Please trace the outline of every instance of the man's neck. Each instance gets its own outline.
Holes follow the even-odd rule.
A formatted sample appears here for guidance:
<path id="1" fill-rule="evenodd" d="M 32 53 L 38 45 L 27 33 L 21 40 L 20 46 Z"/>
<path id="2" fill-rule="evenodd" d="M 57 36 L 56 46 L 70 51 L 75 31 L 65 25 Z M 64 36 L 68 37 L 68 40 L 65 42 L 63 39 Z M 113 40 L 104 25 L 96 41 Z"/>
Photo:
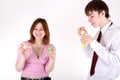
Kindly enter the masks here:
<path id="1" fill-rule="evenodd" d="M 103 20 L 100 26 L 101 30 L 108 22 L 109 24 L 110 20 L 106 18 L 106 19 Z"/>

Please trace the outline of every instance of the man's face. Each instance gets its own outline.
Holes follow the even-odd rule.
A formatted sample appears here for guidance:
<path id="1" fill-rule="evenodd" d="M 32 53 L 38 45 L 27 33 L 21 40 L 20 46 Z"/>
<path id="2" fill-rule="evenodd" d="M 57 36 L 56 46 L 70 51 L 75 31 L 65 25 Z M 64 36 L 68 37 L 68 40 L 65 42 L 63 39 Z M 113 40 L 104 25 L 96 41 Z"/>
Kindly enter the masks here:
<path id="1" fill-rule="evenodd" d="M 102 14 L 97 12 L 98 11 L 91 11 L 93 12 L 89 12 L 88 17 L 88 23 L 89 21 L 94 28 L 100 27 L 100 26 L 102 23 L 101 24 L 102 20 Z"/>

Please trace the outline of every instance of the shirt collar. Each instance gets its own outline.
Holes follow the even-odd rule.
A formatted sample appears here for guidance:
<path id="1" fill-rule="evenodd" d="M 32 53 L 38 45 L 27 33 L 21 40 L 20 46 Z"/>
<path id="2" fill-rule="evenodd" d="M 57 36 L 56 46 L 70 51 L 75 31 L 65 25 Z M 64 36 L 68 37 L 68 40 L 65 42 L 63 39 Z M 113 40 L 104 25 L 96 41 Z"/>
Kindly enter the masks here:
<path id="1" fill-rule="evenodd" d="M 110 27 L 111 21 L 109 21 L 101 30 L 102 34 L 103 33 Z"/>

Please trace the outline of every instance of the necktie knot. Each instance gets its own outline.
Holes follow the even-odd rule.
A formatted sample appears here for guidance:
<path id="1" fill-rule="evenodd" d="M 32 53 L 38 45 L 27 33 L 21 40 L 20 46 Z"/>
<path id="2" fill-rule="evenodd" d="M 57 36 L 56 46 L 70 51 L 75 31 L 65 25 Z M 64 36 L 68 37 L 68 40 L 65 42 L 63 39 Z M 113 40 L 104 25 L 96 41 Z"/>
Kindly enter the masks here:
<path id="1" fill-rule="evenodd" d="M 97 40 L 99 42 L 100 42 L 102 33 L 100 30 Z"/>

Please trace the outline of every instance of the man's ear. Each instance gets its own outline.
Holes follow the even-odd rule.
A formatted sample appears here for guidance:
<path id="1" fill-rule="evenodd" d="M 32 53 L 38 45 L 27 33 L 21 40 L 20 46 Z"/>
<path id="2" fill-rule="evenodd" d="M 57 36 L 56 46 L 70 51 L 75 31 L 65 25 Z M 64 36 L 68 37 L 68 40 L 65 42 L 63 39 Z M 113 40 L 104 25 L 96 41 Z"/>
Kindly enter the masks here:
<path id="1" fill-rule="evenodd" d="M 106 14 L 104 10 L 102 10 L 101 13 L 102 16 L 106 16 L 104 15 Z"/>

